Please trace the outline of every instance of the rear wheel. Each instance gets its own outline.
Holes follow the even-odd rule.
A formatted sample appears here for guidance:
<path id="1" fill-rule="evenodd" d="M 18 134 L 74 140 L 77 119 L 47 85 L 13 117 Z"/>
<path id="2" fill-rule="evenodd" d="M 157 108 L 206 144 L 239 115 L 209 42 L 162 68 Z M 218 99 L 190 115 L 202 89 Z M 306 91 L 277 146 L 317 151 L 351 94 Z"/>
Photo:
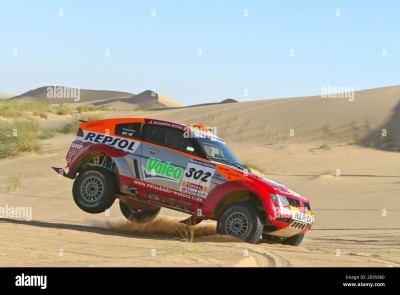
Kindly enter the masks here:
<path id="1" fill-rule="evenodd" d="M 121 200 L 119 201 L 121 213 L 123 214 L 125 218 L 132 222 L 139 223 L 145 223 L 149 222 L 155 218 L 159 213 L 161 209 L 161 208 L 151 211 L 142 210 L 138 209 L 134 209 L 124 204 Z"/>
<path id="2" fill-rule="evenodd" d="M 81 172 L 75 180 L 73 186 L 73 198 L 77 206 L 85 212 L 94 214 L 103 212 L 112 206 L 115 199 L 115 179 L 114 174 L 100 167 L 91 167 Z"/>
<path id="3" fill-rule="evenodd" d="M 250 243 L 257 243 L 261 237 L 262 233 L 264 227 L 260 217 L 257 211 L 254 207 L 247 203 L 243 202 L 239 202 L 231 205 L 226 208 L 222 213 L 217 223 L 217 233 L 223 235 L 229 235 L 246 241 Z"/>

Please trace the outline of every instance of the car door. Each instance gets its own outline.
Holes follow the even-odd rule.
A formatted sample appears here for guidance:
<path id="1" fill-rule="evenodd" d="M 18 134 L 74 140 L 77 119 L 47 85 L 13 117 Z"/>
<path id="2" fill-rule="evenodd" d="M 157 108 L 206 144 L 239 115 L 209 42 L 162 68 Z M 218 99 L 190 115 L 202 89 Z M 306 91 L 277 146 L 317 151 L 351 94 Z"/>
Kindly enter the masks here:
<path id="1" fill-rule="evenodd" d="M 159 186 L 178 191 L 195 196 L 198 198 L 206 198 L 211 188 L 212 180 L 217 166 L 208 160 L 200 158 L 201 154 L 200 149 L 193 141 L 184 137 L 184 131 L 166 127 L 147 125 L 144 130 L 144 142 L 142 145 L 141 167 L 143 176 L 143 180 Z"/>
<path id="2" fill-rule="evenodd" d="M 190 157 L 183 152 L 187 147 L 181 131 L 175 129 L 159 126 L 145 125 L 144 134 L 144 142 L 142 143 L 141 166 L 141 171 L 143 176 L 143 180 L 158 186 L 178 191 L 180 190 L 181 181 Z"/>

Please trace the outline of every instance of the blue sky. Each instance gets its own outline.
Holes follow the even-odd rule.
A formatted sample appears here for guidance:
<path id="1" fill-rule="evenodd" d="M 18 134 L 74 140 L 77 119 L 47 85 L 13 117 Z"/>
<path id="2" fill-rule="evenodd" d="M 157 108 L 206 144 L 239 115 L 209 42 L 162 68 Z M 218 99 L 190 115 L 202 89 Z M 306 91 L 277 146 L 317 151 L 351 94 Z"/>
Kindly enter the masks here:
<path id="1" fill-rule="evenodd" d="M 0 93 L 11 93 L 18 94 L 44 85 L 62 85 L 81 88 L 118 90 L 138 93 L 148 89 L 154 89 L 184 104 L 218 101 L 227 98 L 235 98 L 241 101 L 310 95 L 319 95 L 323 86 L 353 87 L 357 90 L 400 84 L 400 2 L 391 0 L 375 1 L 230 1 L 226 0 L 202 1 L 98 1 L 91 0 L 45 1 L 0 1 Z M 18 56 L 12 56 L 15 48 Z M 295 56 L 289 56 L 292 48 Z M 61 8 L 64 16 L 59 16 Z M 110 54 L 106 57 L 107 48 Z"/>

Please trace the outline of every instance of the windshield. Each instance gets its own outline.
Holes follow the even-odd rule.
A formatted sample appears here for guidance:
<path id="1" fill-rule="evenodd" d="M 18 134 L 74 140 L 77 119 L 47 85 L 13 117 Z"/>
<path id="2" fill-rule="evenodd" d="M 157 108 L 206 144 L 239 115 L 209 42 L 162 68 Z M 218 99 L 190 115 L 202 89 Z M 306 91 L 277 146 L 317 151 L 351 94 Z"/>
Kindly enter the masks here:
<path id="1" fill-rule="evenodd" d="M 235 155 L 225 143 L 221 141 L 216 138 L 204 137 L 197 137 L 198 142 L 199 142 L 205 151 L 209 159 L 231 165 L 236 167 L 240 169 L 244 169 L 246 168 Z"/>

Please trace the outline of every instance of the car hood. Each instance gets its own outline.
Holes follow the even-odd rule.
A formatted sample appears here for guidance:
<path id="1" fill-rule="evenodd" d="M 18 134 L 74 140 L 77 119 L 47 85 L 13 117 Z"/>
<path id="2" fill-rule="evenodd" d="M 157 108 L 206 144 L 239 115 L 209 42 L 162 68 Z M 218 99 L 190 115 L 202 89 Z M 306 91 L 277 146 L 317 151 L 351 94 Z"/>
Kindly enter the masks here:
<path id="1" fill-rule="evenodd" d="M 274 193 L 283 195 L 284 196 L 289 196 L 306 201 L 308 200 L 289 188 L 281 183 L 275 181 L 268 178 L 256 176 L 253 180 L 269 188 L 270 193 Z"/>

